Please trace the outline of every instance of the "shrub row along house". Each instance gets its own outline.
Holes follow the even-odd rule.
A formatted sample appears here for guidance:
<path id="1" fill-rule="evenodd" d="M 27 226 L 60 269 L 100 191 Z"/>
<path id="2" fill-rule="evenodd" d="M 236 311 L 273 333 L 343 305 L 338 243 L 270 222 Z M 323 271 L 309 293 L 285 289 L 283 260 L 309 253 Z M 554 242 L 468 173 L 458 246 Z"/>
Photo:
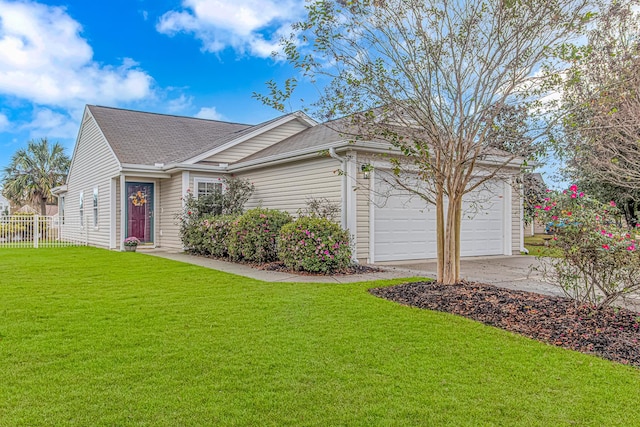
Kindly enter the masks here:
<path id="1" fill-rule="evenodd" d="M 114 249 L 121 249 L 124 238 L 137 236 L 145 246 L 181 250 L 176 216 L 181 210 L 184 196 L 191 190 L 197 198 L 219 189 L 225 176 L 233 176 L 250 180 L 256 188 L 246 208 L 259 206 L 287 211 L 292 214 L 305 207 L 310 198 L 325 198 L 340 205 L 341 225 L 350 232 L 354 246 L 354 257 L 364 263 L 426 259 L 436 257 L 435 228 L 435 208 L 408 193 L 390 188 L 383 177 L 390 167 L 388 158 L 390 147 L 379 142 L 351 141 L 328 124 L 319 124 L 301 112 L 291 113 L 257 125 L 249 125 L 88 105 L 85 109 L 66 185 L 54 189 L 67 228 L 74 227 L 84 229 L 89 244 Z M 491 181 L 490 189 L 477 190 L 467 202 L 461 231 L 463 256 L 508 255 L 519 252 L 522 245 L 522 204 L 519 192 L 513 184 L 519 172 L 519 164 L 510 168 L 511 178 Z"/>

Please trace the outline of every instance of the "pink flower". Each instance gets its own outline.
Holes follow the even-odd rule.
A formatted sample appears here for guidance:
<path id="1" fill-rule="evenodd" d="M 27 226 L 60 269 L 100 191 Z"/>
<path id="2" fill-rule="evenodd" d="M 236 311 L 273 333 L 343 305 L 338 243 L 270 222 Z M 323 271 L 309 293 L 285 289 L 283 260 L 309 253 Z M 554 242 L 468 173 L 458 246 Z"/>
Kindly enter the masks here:
<path id="1" fill-rule="evenodd" d="M 617 204 L 613 201 L 611 201 L 610 204 L 610 206 L 615 207 L 616 205 Z"/>
<path id="2" fill-rule="evenodd" d="M 582 192 L 580 192 L 579 195 L 579 197 L 582 197 L 580 198 L 584 197 L 585 194 Z"/>
<path id="3" fill-rule="evenodd" d="M 567 216 L 571 216 L 572 214 L 572 212 L 567 212 L 566 214 Z"/>
<path id="4" fill-rule="evenodd" d="M 563 194 L 567 194 L 567 190 L 563 190 Z"/>
<path id="5" fill-rule="evenodd" d="M 535 205 L 535 209 L 540 209 L 543 207 L 540 205 Z"/>
<path id="6" fill-rule="evenodd" d="M 600 234 L 601 232 L 601 235 L 605 235 L 606 233 L 606 231 L 605 230 L 601 230 Z"/>
<path id="7" fill-rule="evenodd" d="M 575 193 L 574 192 L 571 196 L 571 198 L 575 198 L 573 199 L 577 198 L 577 194 Z"/>
<path id="8" fill-rule="evenodd" d="M 550 198 L 545 198 L 544 200 L 545 202 L 549 202 L 550 200 Z"/>
<path id="9" fill-rule="evenodd" d="M 605 244 L 603 244 L 602 247 L 603 249 L 608 250 L 610 249 L 609 245 Z"/>
<path id="10" fill-rule="evenodd" d="M 600 220 L 601 219 L 599 215 L 596 215 L 595 219 L 598 220 Z"/>
<path id="11" fill-rule="evenodd" d="M 578 188 L 577 185 L 573 184 L 575 185 L 570 186 L 569 190 L 573 192 L 577 192 Z"/>
<path id="12" fill-rule="evenodd" d="M 552 192 L 552 190 L 550 189 L 546 189 L 547 194 L 548 193 Z"/>
<path id="13" fill-rule="evenodd" d="M 627 250 L 630 251 L 635 251 L 636 247 L 633 245 L 631 245 L 627 247 Z"/>
<path id="14" fill-rule="evenodd" d="M 555 220 L 553 221 L 558 220 L 558 217 L 556 216 L 552 216 L 552 220 Z"/>
<path id="15" fill-rule="evenodd" d="M 546 211 L 552 210 L 551 209 L 552 207 L 551 206 L 547 206 L 543 209 Z"/>

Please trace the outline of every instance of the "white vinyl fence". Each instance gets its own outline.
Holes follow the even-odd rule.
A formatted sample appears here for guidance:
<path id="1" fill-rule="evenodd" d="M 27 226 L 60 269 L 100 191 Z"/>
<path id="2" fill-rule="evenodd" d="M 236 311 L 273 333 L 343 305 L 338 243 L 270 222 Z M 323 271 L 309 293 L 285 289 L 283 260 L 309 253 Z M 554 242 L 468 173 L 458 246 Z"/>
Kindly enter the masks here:
<path id="1" fill-rule="evenodd" d="M 12 216 L 0 216 L 0 248 L 44 248 L 70 246 L 86 245 L 88 240 L 88 232 L 89 227 L 80 227 L 79 224 L 70 224 L 68 220 L 64 221 L 57 216 L 23 215 L 16 215 Z"/>

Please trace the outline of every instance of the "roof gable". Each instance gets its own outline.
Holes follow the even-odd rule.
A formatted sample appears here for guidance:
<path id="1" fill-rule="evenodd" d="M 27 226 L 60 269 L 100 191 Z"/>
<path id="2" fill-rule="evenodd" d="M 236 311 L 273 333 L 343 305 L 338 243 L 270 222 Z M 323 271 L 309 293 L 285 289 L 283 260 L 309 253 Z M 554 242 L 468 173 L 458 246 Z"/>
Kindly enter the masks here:
<path id="1" fill-rule="evenodd" d="M 181 162 L 207 149 L 211 149 L 220 145 L 252 126 L 244 124 L 224 122 L 180 116 L 176 116 L 89 105 L 88 108 L 119 161 L 122 164 L 153 165 L 157 163 L 172 163 Z"/>
<path id="2" fill-rule="evenodd" d="M 240 161 L 245 162 L 293 152 L 308 150 L 331 143 L 344 141 L 349 138 L 342 134 L 338 129 L 341 124 L 331 123 L 327 124 L 323 123 L 310 128 L 294 135 L 278 143 L 246 157 Z"/>
<path id="3" fill-rule="evenodd" d="M 203 152 L 189 159 L 185 160 L 185 163 L 192 164 L 202 161 L 205 161 L 218 154 L 222 153 L 250 140 L 264 135 L 268 132 L 272 131 L 277 128 L 285 126 L 293 121 L 297 121 L 305 127 L 312 127 L 317 124 L 315 121 L 302 112 L 296 112 L 281 116 L 271 120 L 246 129 L 228 137 L 224 143 Z M 275 141 L 276 144 L 281 141 Z M 286 137 L 292 133 L 288 133 Z M 265 148 L 261 146 L 259 149 Z"/>

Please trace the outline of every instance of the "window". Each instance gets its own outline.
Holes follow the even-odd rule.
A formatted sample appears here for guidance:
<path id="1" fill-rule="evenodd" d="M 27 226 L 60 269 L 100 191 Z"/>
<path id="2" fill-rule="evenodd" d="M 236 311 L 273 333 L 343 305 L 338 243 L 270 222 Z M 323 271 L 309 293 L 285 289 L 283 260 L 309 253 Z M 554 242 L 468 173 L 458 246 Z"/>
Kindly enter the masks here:
<path id="1" fill-rule="evenodd" d="M 65 223 L 65 196 L 63 195 L 64 196 L 60 196 L 60 209 L 59 216 L 62 224 L 64 225 Z"/>
<path id="2" fill-rule="evenodd" d="M 79 197 L 79 210 L 80 222 L 80 226 L 83 227 L 84 225 L 84 197 L 83 192 L 80 192 Z"/>
<path id="3" fill-rule="evenodd" d="M 221 192 L 223 188 L 221 180 L 218 178 L 195 178 L 194 183 L 196 188 L 195 195 L 197 199 L 201 196 L 205 196 L 214 194 L 217 192 Z"/>
<path id="4" fill-rule="evenodd" d="M 94 228 L 98 228 L 98 187 L 93 188 L 93 224 Z"/>

